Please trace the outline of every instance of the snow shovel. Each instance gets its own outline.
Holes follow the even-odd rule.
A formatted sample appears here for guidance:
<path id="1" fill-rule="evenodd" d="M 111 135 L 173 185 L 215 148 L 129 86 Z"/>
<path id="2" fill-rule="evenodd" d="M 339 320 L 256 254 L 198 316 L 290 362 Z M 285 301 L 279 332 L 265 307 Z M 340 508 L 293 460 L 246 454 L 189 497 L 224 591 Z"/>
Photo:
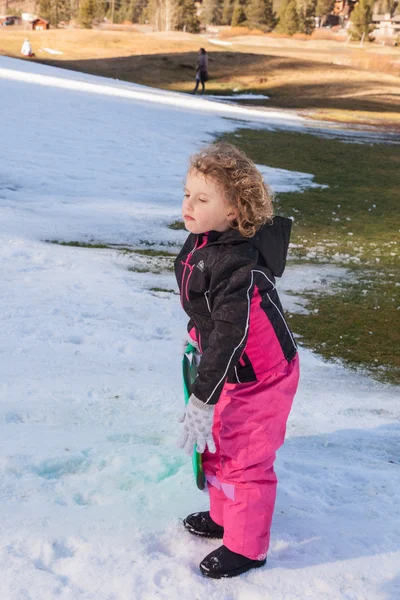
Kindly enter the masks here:
<path id="1" fill-rule="evenodd" d="M 183 383 L 185 404 L 188 403 L 191 393 L 191 389 L 197 374 L 197 364 L 195 355 L 196 351 L 195 347 L 192 344 L 188 343 L 182 360 L 183 378 Z M 192 459 L 192 463 L 195 479 L 197 486 L 200 490 L 204 490 L 206 482 L 204 472 L 202 466 L 202 455 L 198 453 L 195 444 Z"/>

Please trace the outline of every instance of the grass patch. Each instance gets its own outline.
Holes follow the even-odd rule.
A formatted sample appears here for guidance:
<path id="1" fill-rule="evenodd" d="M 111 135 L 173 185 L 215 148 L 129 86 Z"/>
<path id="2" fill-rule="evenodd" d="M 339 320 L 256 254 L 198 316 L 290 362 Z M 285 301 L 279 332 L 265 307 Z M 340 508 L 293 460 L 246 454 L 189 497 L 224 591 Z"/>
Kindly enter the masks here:
<path id="1" fill-rule="evenodd" d="M 64 246 L 85 248 L 104 249 L 109 249 L 116 250 L 125 254 L 129 254 L 129 253 L 152 257 L 168 257 L 175 258 L 177 255 L 176 251 L 175 253 L 163 250 L 159 250 L 148 248 L 144 249 L 132 248 L 126 247 L 122 245 L 116 244 L 90 243 L 75 241 L 69 241 L 69 242 L 54 240 L 45 240 L 46 243 L 49 243 Z"/>
<path id="2" fill-rule="evenodd" d="M 168 228 L 174 230 L 185 230 L 185 226 L 183 221 L 179 220 L 175 220 L 168 225 Z"/>
<path id="3" fill-rule="evenodd" d="M 177 255 L 177 253 L 172 253 L 167 251 L 151 249 L 135 249 L 130 252 L 144 256 L 157 257 L 171 257 L 175 258 Z"/>
<path id="4" fill-rule="evenodd" d="M 374 377 L 382 381 L 400 384 L 400 344 L 399 333 L 395 326 L 396 312 L 399 300 L 394 294 L 394 288 L 390 283 L 378 281 L 374 275 L 370 280 L 358 281 L 334 284 L 332 294 L 303 294 L 308 301 L 307 308 L 311 311 L 310 314 L 291 313 L 291 326 L 302 335 L 302 340 L 311 348 L 328 359 L 342 358 L 352 369 L 361 366 L 368 369 Z"/>
<path id="5" fill-rule="evenodd" d="M 149 268 L 145 267 L 144 267 L 131 266 L 127 268 L 128 271 L 138 273 L 159 273 L 162 271 L 155 271 Z"/>
<path id="6" fill-rule="evenodd" d="M 303 295 L 308 301 L 311 315 L 293 314 L 291 320 L 295 331 L 300 334 L 305 345 L 316 350 L 327 359 L 340 358 L 352 367 L 366 367 L 376 378 L 400 384 L 398 350 L 400 343 L 398 331 L 400 296 L 396 276 L 400 222 L 398 216 L 398 176 L 400 165 L 400 147 L 395 145 L 345 143 L 336 139 L 325 139 L 303 133 L 258 131 L 242 129 L 224 137 L 242 148 L 255 162 L 269 166 L 315 174 L 315 182 L 330 186 L 326 188 L 311 188 L 303 192 L 279 193 L 276 198 L 276 213 L 294 218 L 291 254 L 297 262 L 317 263 L 330 262 L 353 269 L 354 281 L 341 283 L 333 287 L 333 293 L 308 293 Z"/>
<path id="7" fill-rule="evenodd" d="M 174 267 L 173 263 L 157 262 L 150 261 L 152 262 L 145 263 L 141 265 L 132 265 L 127 267 L 127 270 L 132 272 L 139 273 L 144 273 L 161 274 L 167 272 L 174 272 Z"/>
<path id="8" fill-rule="evenodd" d="M 69 241 L 69 242 L 54 240 L 43 240 L 47 243 L 49 243 L 64 246 L 84 248 L 107 249 L 111 248 L 111 246 L 105 244 L 97 243 L 89 243 L 77 241 Z"/>
<path id="9" fill-rule="evenodd" d="M 159 287 L 153 287 L 148 289 L 151 290 L 149 291 L 156 292 L 169 293 L 177 295 L 179 295 L 176 291 L 172 289 L 168 289 Z"/>
<path id="10" fill-rule="evenodd" d="M 165 242 L 161 242 L 145 240 L 140 239 L 138 244 L 140 244 L 147 247 L 159 246 L 164 247 L 171 247 L 180 248 L 181 244 L 178 242 L 169 241 Z"/>

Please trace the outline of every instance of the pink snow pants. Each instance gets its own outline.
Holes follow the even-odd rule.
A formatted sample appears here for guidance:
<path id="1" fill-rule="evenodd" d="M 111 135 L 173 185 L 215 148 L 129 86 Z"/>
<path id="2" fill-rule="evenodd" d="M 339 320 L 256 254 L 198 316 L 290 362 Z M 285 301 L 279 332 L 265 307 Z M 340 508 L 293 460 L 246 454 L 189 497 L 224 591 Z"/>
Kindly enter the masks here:
<path id="1" fill-rule="evenodd" d="M 215 522 L 224 527 L 223 544 L 232 551 L 253 559 L 266 558 L 270 540 L 270 531 L 276 495 L 277 478 L 273 467 L 277 449 L 284 443 L 287 420 L 297 388 L 299 376 L 299 364 L 297 355 L 291 362 L 284 364 L 261 381 L 239 384 L 225 384 L 214 414 L 213 434 L 217 450 L 215 454 L 209 453 L 207 449 L 203 454 L 203 467 L 207 479 L 210 498 L 210 515 Z"/>

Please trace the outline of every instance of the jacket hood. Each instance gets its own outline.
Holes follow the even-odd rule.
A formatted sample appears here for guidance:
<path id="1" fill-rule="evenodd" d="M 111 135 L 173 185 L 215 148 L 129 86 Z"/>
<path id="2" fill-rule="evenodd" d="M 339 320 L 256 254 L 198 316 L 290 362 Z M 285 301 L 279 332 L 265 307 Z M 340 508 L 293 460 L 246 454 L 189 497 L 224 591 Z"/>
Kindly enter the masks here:
<path id="1" fill-rule="evenodd" d="M 217 232 L 210 232 L 209 241 L 216 244 L 237 244 L 245 242 L 249 243 L 256 247 L 266 265 L 275 277 L 281 277 L 285 268 L 292 224 L 291 219 L 275 216 L 272 222 L 264 225 L 259 229 L 253 237 L 245 237 L 236 230 L 230 230 L 218 235 Z"/>

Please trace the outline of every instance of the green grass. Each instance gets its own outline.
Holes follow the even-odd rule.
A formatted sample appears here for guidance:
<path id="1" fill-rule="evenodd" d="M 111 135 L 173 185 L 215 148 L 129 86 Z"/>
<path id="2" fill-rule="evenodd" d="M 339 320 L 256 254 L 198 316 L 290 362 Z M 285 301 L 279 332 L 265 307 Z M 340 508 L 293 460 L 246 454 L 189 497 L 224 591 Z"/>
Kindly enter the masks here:
<path id="1" fill-rule="evenodd" d="M 99 243 L 88 243 L 77 241 L 69 241 L 69 242 L 54 240 L 43 240 L 47 243 L 49 243 L 64 246 L 75 247 L 86 248 L 105 249 L 110 248 L 110 246 L 105 244 Z"/>
<path id="2" fill-rule="evenodd" d="M 158 287 L 152 287 L 148 289 L 153 292 L 157 292 L 168 293 L 177 294 L 174 289 L 169 289 Z"/>
<path id="3" fill-rule="evenodd" d="M 291 256 L 298 262 L 317 263 L 330 262 L 350 268 L 354 276 L 352 282 L 341 282 L 328 292 L 305 294 L 311 314 L 292 314 L 291 323 L 305 345 L 316 350 L 327 359 L 338 358 L 350 366 L 366 368 L 378 379 L 400 384 L 399 360 L 399 288 L 396 284 L 396 266 L 398 269 L 398 247 L 400 223 L 398 212 L 400 158 L 400 147 L 394 145 L 345 143 L 336 139 L 326 139 L 303 133 L 258 131 L 242 129 L 224 137 L 242 148 L 256 163 L 314 174 L 316 183 L 328 185 L 325 189 L 317 188 L 299 192 L 277 194 L 275 205 L 276 213 L 294 217 Z"/>
<path id="4" fill-rule="evenodd" d="M 361 366 L 367 368 L 378 380 L 400 383 L 400 342 L 398 329 L 394 321 L 399 299 L 395 297 L 393 287 L 390 283 L 384 282 L 377 285 L 374 274 L 370 280 L 345 282 L 334 285 L 332 294 L 304 294 L 308 301 L 307 308 L 312 312 L 308 314 L 291 314 L 291 326 L 302 335 L 308 346 L 329 359 L 340 358 L 353 368 Z"/>
<path id="5" fill-rule="evenodd" d="M 143 256 L 158 257 L 169 257 L 173 258 L 177 256 L 177 252 L 171 252 L 163 250 L 158 250 L 150 248 L 145 249 L 124 247 L 123 245 L 119 245 L 98 243 L 89 243 L 77 241 L 69 241 L 69 242 L 54 240 L 45 240 L 46 243 L 49 243 L 63 246 L 87 248 L 100 249 L 108 249 L 117 250 L 117 252 L 138 254 Z M 158 245 L 163 245 L 162 243 Z"/>
<path id="6" fill-rule="evenodd" d="M 147 247 L 159 246 L 164 247 L 173 247 L 179 249 L 180 249 L 180 245 L 179 242 L 171 241 L 164 242 L 145 240 L 140 239 L 138 244 L 140 244 Z"/>
<path id="7" fill-rule="evenodd" d="M 131 251 L 131 252 L 144 256 L 158 257 L 162 256 L 163 257 L 176 257 L 178 253 L 172 253 L 167 251 L 150 249 L 135 249 Z"/>
<path id="8" fill-rule="evenodd" d="M 175 230 L 185 230 L 185 226 L 183 221 L 179 220 L 177 220 L 172 222 L 168 225 L 169 230 L 170 229 Z"/>

